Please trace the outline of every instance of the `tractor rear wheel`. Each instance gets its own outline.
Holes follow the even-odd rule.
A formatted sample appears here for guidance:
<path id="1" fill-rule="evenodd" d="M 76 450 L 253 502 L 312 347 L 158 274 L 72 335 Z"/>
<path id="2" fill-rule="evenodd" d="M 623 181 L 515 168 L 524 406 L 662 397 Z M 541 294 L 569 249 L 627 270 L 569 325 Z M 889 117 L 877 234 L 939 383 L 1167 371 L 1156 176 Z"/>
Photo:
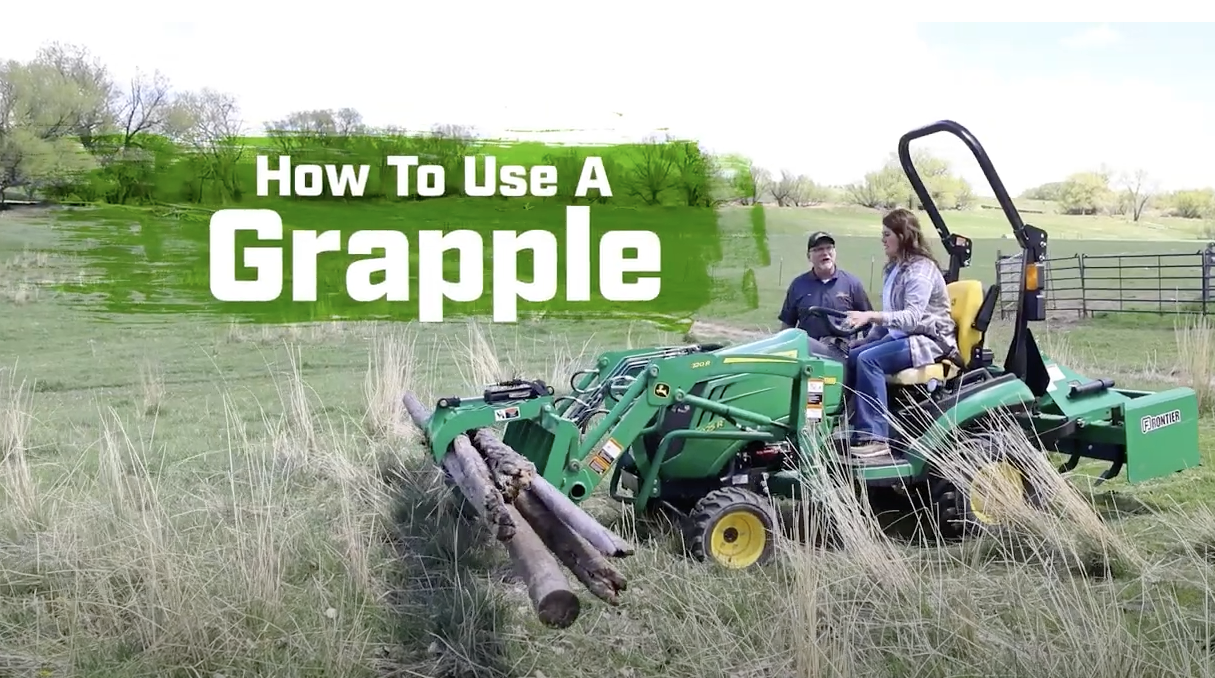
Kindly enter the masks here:
<path id="1" fill-rule="evenodd" d="M 1039 499 L 1026 474 L 1018 464 L 1002 451 L 1000 442 L 995 436 L 982 434 L 975 437 L 974 450 L 977 454 L 969 459 L 961 480 L 948 479 L 939 474 L 934 474 L 929 481 L 930 500 L 939 533 L 946 539 L 964 538 L 992 529 L 997 529 L 1007 522 L 1005 514 L 1037 506 Z"/>
<path id="2" fill-rule="evenodd" d="M 775 538 L 778 520 L 775 509 L 768 500 L 756 493 L 742 488 L 728 487 L 713 491 L 701 499 L 685 519 L 684 538 L 692 556 L 699 561 L 710 559 L 730 569 L 741 569 L 770 562 L 775 550 Z"/>

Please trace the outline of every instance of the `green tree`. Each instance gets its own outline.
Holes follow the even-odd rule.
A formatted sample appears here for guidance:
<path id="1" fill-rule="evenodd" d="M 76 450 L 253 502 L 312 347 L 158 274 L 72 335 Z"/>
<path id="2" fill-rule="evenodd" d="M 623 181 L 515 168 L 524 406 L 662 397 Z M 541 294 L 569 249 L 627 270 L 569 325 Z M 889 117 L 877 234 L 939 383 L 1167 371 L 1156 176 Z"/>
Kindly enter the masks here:
<path id="1" fill-rule="evenodd" d="M 1116 196 L 1111 188 L 1109 175 L 1104 172 L 1078 172 L 1069 176 L 1064 182 L 1058 198 L 1059 205 L 1065 214 L 1079 214 L 1090 215 L 1109 210 Z"/>
<path id="2" fill-rule="evenodd" d="M 110 91 L 104 69 L 90 60 L 86 52 L 54 45 L 42 49 L 28 64 L 9 60 L 0 65 L 0 204 L 6 189 L 22 188 L 31 195 L 73 183 L 98 165 L 86 146 L 107 124 Z"/>
<path id="3" fill-rule="evenodd" d="M 881 209 L 889 209 L 900 206 L 922 209 L 922 205 L 915 195 L 910 182 L 903 170 L 896 154 L 892 154 L 883 168 L 866 174 L 862 181 L 845 187 L 845 194 L 848 201 L 862 206 Z M 926 151 L 921 150 L 912 153 L 912 163 L 932 200 L 939 209 L 966 209 L 974 202 L 973 191 L 968 181 L 953 173 L 948 161 L 937 157 Z"/>
<path id="4" fill-rule="evenodd" d="M 1207 218 L 1215 214 L 1215 190 L 1209 188 L 1176 191 L 1170 198 L 1171 212 L 1174 216 L 1191 219 L 1198 219 Z"/>
<path id="5" fill-rule="evenodd" d="M 1026 200 L 1032 200 L 1056 202 L 1060 200 L 1065 186 L 1065 182 L 1049 182 L 1036 187 L 1025 190 L 1019 197 Z"/>

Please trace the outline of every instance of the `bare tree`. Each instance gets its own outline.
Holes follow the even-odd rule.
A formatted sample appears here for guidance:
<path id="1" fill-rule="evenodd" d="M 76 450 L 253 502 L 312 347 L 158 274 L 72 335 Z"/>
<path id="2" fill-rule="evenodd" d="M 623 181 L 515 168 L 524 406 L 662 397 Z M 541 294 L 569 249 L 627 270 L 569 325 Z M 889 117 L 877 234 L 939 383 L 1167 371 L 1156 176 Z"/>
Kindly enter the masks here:
<path id="1" fill-rule="evenodd" d="M 672 186 L 676 167 L 672 146 L 657 138 L 648 138 L 642 143 L 636 145 L 634 151 L 636 159 L 628 184 L 629 192 L 649 204 L 656 204 L 660 202 L 662 193 Z"/>
<path id="2" fill-rule="evenodd" d="M 120 95 L 114 110 L 114 117 L 122 135 L 121 148 L 131 147 L 140 134 L 162 132 L 169 119 L 170 109 L 173 103 L 168 79 L 157 70 L 149 76 L 137 71 L 136 75 L 130 80 L 126 92 Z"/>
<path id="3" fill-rule="evenodd" d="M 777 205 L 783 207 L 796 202 L 797 185 L 799 180 L 798 176 L 787 170 L 783 170 L 780 179 L 771 183 L 769 190 Z"/>
<path id="4" fill-rule="evenodd" d="M 1120 179 L 1120 183 L 1123 189 L 1125 198 L 1129 204 L 1133 222 L 1139 221 L 1145 208 L 1155 193 L 1155 183 L 1142 168 L 1132 172 L 1123 174 Z"/>
<path id="5" fill-rule="evenodd" d="M 763 201 L 765 194 L 770 194 L 774 183 L 771 174 L 768 170 L 751 164 L 749 174 L 751 185 L 751 197 L 754 202 L 758 203 Z"/>
<path id="6" fill-rule="evenodd" d="M 201 182 L 213 182 L 220 191 L 223 198 L 239 198 L 241 191 L 236 175 L 236 167 L 245 150 L 239 139 L 243 130 L 243 124 L 239 117 L 239 108 L 233 96 L 207 88 L 196 93 L 190 92 L 178 95 L 168 127 L 171 134 L 194 151 L 199 170 L 198 176 Z M 195 190 L 204 190 L 200 184 Z"/>

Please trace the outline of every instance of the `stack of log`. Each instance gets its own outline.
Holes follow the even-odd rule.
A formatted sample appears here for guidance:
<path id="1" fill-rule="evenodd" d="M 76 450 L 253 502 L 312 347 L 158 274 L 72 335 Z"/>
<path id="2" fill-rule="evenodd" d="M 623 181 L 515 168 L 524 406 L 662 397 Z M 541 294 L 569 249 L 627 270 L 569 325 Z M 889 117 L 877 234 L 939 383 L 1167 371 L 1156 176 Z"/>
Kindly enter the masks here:
<path id="1" fill-rule="evenodd" d="M 612 605 L 618 605 L 620 592 L 626 590 L 626 579 L 607 559 L 633 555 L 633 547 L 598 522 L 536 472 L 534 464 L 501 441 L 491 429 L 482 428 L 456 438 L 441 462 L 444 470 L 499 541 L 504 543 L 515 569 L 525 581 L 534 610 L 541 622 L 551 627 L 566 628 L 580 616 L 581 604 L 562 569 L 563 564 L 592 594 Z M 432 412 L 409 391 L 402 396 L 403 405 L 416 426 L 424 433 Z"/>

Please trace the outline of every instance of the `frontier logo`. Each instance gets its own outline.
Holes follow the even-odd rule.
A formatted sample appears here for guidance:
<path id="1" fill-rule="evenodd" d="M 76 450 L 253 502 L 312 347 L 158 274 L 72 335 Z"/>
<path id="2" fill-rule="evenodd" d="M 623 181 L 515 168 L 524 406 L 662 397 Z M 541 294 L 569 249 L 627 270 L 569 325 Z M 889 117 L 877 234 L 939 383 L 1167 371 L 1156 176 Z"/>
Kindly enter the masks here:
<path id="1" fill-rule="evenodd" d="M 1151 415 L 1143 417 L 1140 422 L 1141 433 L 1146 434 L 1154 431 L 1180 422 L 1182 417 L 1180 410 L 1173 410 L 1168 412 L 1156 415 Z"/>

